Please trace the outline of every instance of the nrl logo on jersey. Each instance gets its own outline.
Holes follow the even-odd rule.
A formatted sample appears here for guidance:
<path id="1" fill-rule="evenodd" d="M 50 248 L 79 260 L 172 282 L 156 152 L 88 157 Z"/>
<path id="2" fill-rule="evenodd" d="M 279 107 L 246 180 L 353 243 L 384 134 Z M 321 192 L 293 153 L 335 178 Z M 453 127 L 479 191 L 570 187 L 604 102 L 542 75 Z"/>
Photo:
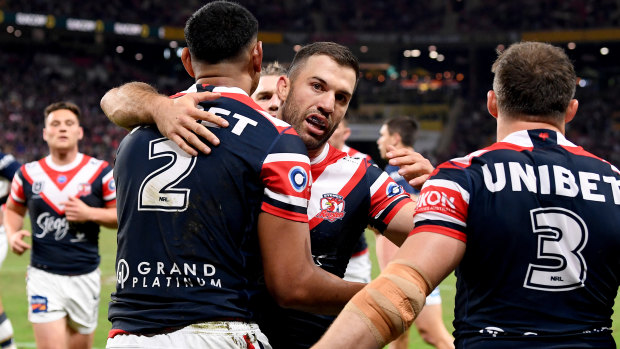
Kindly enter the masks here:
<path id="1" fill-rule="evenodd" d="M 33 194 L 40 194 L 43 190 L 44 186 L 44 182 L 42 181 L 35 181 L 32 186 L 32 190 Z"/>
<path id="2" fill-rule="evenodd" d="M 321 211 L 317 216 L 326 220 L 333 222 L 339 219 L 342 219 L 345 214 L 344 207 L 345 209 L 345 202 L 343 197 L 339 195 L 335 194 L 323 194 L 323 195 L 320 201 L 320 205 Z"/>

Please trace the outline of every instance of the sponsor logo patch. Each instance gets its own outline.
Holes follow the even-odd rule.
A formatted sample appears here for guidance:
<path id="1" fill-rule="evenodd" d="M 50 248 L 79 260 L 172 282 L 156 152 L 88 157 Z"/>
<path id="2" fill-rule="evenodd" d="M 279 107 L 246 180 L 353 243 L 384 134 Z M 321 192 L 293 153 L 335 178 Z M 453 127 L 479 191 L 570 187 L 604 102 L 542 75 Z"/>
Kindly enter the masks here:
<path id="1" fill-rule="evenodd" d="M 67 177 L 64 175 L 59 175 L 57 178 L 57 182 L 61 184 L 63 184 L 67 181 Z"/>
<path id="2" fill-rule="evenodd" d="M 400 194 L 404 191 L 402 187 L 396 183 L 392 182 L 389 182 L 386 188 L 386 194 L 388 198 L 390 198 Z"/>
<path id="3" fill-rule="evenodd" d="M 48 310 L 48 302 L 47 297 L 40 296 L 36 295 L 33 295 L 30 300 L 30 305 L 32 313 L 36 313 L 47 312 Z"/>
<path id="4" fill-rule="evenodd" d="M 294 190 L 298 192 L 301 192 L 306 189 L 308 182 L 308 175 L 304 169 L 299 166 L 295 166 L 290 170 L 288 174 L 289 180 Z"/>
<path id="5" fill-rule="evenodd" d="M 343 197 L 337 194 L 323 194 L 323 195 L 320 201 L 320 206 L 321 210 L 317 216 L 321 218 L 330 222 L 333 222 L 344 217 L 345 213 L 345 202 Z"/>

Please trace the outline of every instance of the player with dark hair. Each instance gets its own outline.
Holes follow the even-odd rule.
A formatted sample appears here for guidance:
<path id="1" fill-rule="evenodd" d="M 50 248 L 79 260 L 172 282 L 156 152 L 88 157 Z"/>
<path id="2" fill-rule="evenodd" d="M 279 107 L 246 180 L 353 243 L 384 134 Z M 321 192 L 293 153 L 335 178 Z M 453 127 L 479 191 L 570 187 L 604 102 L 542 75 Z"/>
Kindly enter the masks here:
<path id="1" fill-rule="evenodd" d="M 456 267 L 457 289 L 454 326 L 457 348 L 614 348 L 611 315 L 620 280 L 620 267 L 617 256 L 620 246 L 620 170 L 564 138 L 565 126 L 577 114 L 578 102 L 574 97 L 577 79 L 572 63 L 562 49 L 545 43 L 523 42 L 512 45 L 499 55 L 492 68 L 494 74 L 493 89 L 487 93 L 487 106 L 491 115 L 497 119 L 497 143 L 466 156 L 440 165 L 422 189 L 415 217 L 416 227 L 383 274 L 354 297 L 315 348 L 378 348 L 404 331 L 420 311 L 426 294 Z"/>
<path id="2" fill-rule="evenodd" d="M 268 64 L 267 66 L 262 69 L 259 82 L 256 90 L 252 93 L 251 98 L 264 110 L 270 113 L 273 117 L 277 117 L 277 112 L 281 104 L 276 92 L 276 88 L 277 82 L 280 76 L 286 75 L 286 70 L 277 61 Z"/>
<path id="3" fill-rule="evenodd" d="M 31 246 L 22 239 L 27 236 L 32 236 L 32 251 L 27 280 L 27 291 L 29 303 L 29 320 L 32 321 L 37 348 L 92 348 L 97 319 L 100 290 L 100 279 L 98 245 L 100 225 L 115 228 L 117 223 L 115 206 L 116 198 L 112 169 L 106 161 L 96 159 L 79 152 L 78 143 L 84 135 L 79 122 L 81 112 L 77 105 L 69 102 L 56 102 L 45 108 L 45 127 L 42 134 L 49 147 L 50 155 L 42 159 L 22 166 L 13 178 L 11 191 L 4 214 L 4 223 L 9 243 L 13 252 L 21 256 Z M 22 229 L 26 212 L 30 215 L 32 233 Z"/>
<path id="4" fill-rule="evenodd" d="M 14 175 L 21 166 L 19 162 L 15 159 L 13 155 L 0 152 L 0 231 L 0 270 L 8 251 L 8 242 L 3 224 L 2 223 L 2 217 L 5 207 L 5 203 L 8 197 L 10 190 L 10 184 Z M 0 348 L 5 349 L 17 349 L 14 343 L 12 323 L 5 313 L 1 300 L 0 301 Z"/>
<path id="5" fill-rule="evenodd" d="M 424 341 L 440 349 L 449 348 L 454 348 L 454 339 L 447 330 L 443 322 L 440 290 L 437 286 L 426 298 L 424 309 L 416 319 L 414 323 L 420 335 Z M 414 146 L 418 129 L 418 123 L 413 117 L 402 116 L 388 119 L 380 128 L 380 136 L 377 141 L 378 150 L 382 158 L 388 160 L 388 149 L 398 149 L 408 151 L 411 157 L 423 157 L 415 151 Z M 381 235 L 376 235 L 376 252 L 379 265 L 381 269 L 385 269 L 399 248 Z M 384 170 L 416 200 L 419 193 L 418 189 L 413 188 L 403 176 L 399 174 L 400 167 L 388 163 Z M 409 335 L 407 330 L 397 339 L 390 343 L 389 349 L 408 349 Z"/>
<path id="6" fill-rule="evenodd" d="M 311 157 L 311 169 L 314 182 L 308 212 L 311 230 L 312 253 L 316 264 L 333 274 L 342 277 L 356 242 L 370 222 L 399 245 L 413 227 L 412 217 L 414 206 L 410 199 L 384 172 L 360 158 L 352 158 L 328 145 L 327 141 L 345 114 L 357 81 L 357 60 L 347 48 L 334 43 L 313 43 L 301 49 L 292 64 L 295 76 L 281 77 L 278 82 L 278 94 L 284 102 L 279 111 L 282 118 L 291 124 L 302 137 Z M 317 340 L 331 322 L 333 317 L 280 308 L 267 298 L 262 307 L 260 325 L 276 348 L 308 347 Z M 130 84 L 122 87 L 124 92 L 110 90 L 102 102 L 103 110 L 110 109 L 103 105 L 116 99 L 119 105 L 131 106 L 132 102 L 124 99 L 128 97 L 135 101 L 136 96 Z M 119 123 L 123 120 L 122 107 L 111 110 L 115 113 L 109 117 Z M 147 107 L 139 111 L 146 114 L 155 112 Z M 150 115 L 161 124 L 163 116 Z M 202 144 L 195 145 L 202 150 Z"/>
<path id="7" fill-rule="evenodd" d="M 335 314 L 362 285 L 341 280 L 315 266 L 310 256 L 307 209 L 311 182 L 309 161 L 304 145 L 290 125 L 270 116 L 248 97 L 258 82 L 262 60 L 262 45 L 257 39 L 256 21 L 246 9 L 232 2 L 214 1 L 204 6 L 191 17 L 186 26 L 186 35 L 190 38 L 181 58 L 188 73 L 196 79 L 196 84 L 177 96 L 196 91 L 218 92 L 221 98 L 200 103 L 200 107 L 227 120 L 231 127 L 223 128 L 206 124 L 223 145 L 209 155 L 190 156 L 151 125 L 136 128 L 122 141 L 118 152 L 115 175 L 118 184 L 119 220 L 117 263 L 117 289 L 110 304 L 109 319 L 113 322 L 107 348 L 143 347 L 196 348 L 270 347 L 269 342 L 254 321 L 258 293 L 267 288 L 279 305 Z M 210 57 L 210 52 L 229 52 L 228 56 L 217 60 Z M 102 100 L 103 110 L 113 96 L 113 91 Z M 203 42 L 218 37 L 207 51 Z M 238 50 L 226 50 L 230 42 L 236 42 Z M 137 113 L 135 123 L 146 123 L 141 114 Z M 127 115 L 116 115 L 116 121 L 121 124 Z M 195 123 L 194 129 L 204 128 L 203 124 Z"/>

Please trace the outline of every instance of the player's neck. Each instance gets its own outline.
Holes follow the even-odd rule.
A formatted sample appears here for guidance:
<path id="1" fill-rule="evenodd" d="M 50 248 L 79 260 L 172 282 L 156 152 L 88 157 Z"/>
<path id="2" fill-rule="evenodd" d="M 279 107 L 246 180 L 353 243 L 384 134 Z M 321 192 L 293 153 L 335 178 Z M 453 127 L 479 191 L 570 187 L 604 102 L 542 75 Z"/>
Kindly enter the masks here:
<path id="1" fill-rule="evenodd" d="M 77 147 L 69 149 L 50 149 L 50 153 L 52 162 L 57 165 L 66 165 L 72 163 L 76 158 L 79 152 Z"/>
<path id="2" fill-rule="evenodd" d="M 540 129 L 547 129 L 555 131 L 564 134 L 565 130 L 564 127 L 560 128 L 555 125 L 549 123 L 539 122 L 535 122 L 519 120 L 510 120 L 506 118 L 502 119 L 498 117 L 497 128 L 497 141 L 501 141 L 505 138 L 512 133 L 519 131 L 525 130 Z"/>
<path id="3" fill-rule="evenodd" d="M 223 63 L 219 64 L 213 65 L 196 73 L 196 83 L 203 84 L 207 84 L 217 86 L 236 87 L 240 88 L 250 95 L 252 91 L 251 90 L 253 85 L 251 76 L 246 72 L 241 70 L 236 65 L 230 64 Z"/>
<path id="4" fill-rule="evenodd" d="M 320 147 L 316 149 L 308 149 L 308 157 L 309 157 L 311 161 L 315 159 L 321 155 L 328 145 L 328 143 L 325 143 Z"/>

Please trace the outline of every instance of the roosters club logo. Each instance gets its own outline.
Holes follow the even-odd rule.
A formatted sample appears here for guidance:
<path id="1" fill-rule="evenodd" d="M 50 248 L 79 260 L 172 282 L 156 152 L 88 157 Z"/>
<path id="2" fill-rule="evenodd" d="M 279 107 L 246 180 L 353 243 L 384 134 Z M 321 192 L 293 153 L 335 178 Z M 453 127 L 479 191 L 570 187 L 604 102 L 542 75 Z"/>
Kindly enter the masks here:
<path id="1" fill-rule="evenodd" d="M 339 219 L 342 219 L 345 214 L 345 202 L 343 197 L 339 195 L 335 194 L 323 194 L 323 195 L 320 201 L 320 206 L 321 210 L 317 217 L 319 217 L 329 221 L 329 222 L 333 222 Z"/>

